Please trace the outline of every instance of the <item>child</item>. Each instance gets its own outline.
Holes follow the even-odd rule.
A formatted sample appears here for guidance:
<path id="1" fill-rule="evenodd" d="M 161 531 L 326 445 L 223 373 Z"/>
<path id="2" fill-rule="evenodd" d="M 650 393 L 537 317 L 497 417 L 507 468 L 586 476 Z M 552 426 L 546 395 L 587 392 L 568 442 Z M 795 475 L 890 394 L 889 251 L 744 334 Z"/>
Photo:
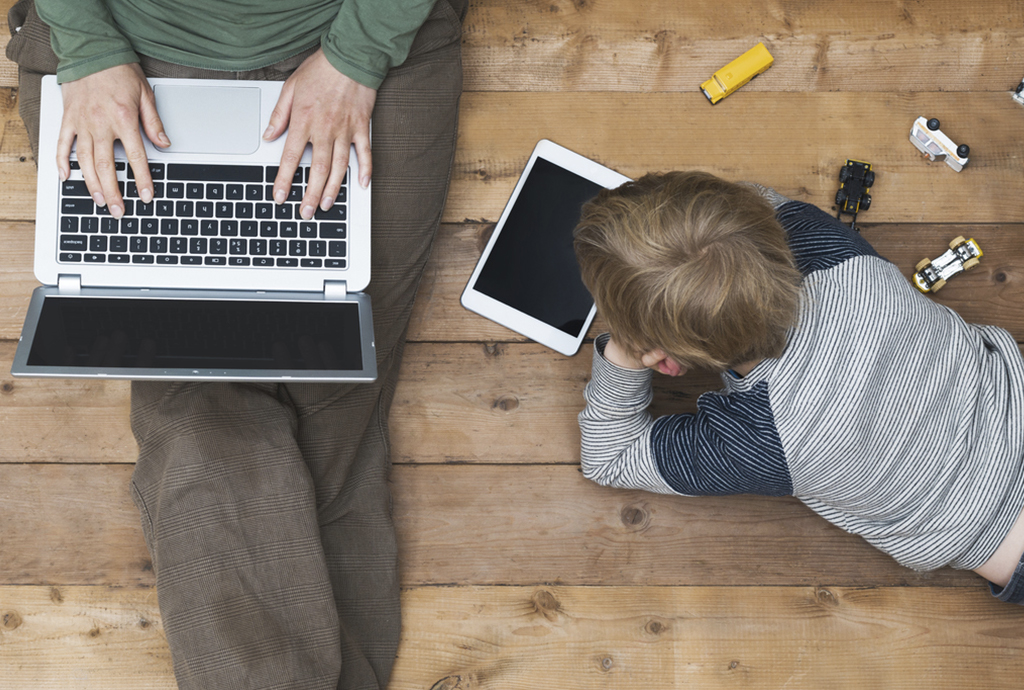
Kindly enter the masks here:
<path id="1" fill-rule="evenodd" d="M 649 175 L 602 194 L 586 205 L 574 239 L 583 277 L 611 331 L 596 340 L 592 379 L 585 390 L 586 407 L 580 415 L 583 475 L 604 485 L 687 495 L 759 494 L 794 495 L 819 514 L 918 571 L 946 566 L 973 570 L 992 582 L 992 592 L 1003 601 L 1024 603 L 1024 519 L 1024 360 L 1012 335 L 999 328 L 966 324 L 957 314 L 920 294 L 860 236 L 817 208 L 757 186 L 731 183 L 699 171 Z M 676 376 L 696 367 L 721 371 L 725 390 L 700 396 L 697 413 L 651 418 L 651 370 Z"/>

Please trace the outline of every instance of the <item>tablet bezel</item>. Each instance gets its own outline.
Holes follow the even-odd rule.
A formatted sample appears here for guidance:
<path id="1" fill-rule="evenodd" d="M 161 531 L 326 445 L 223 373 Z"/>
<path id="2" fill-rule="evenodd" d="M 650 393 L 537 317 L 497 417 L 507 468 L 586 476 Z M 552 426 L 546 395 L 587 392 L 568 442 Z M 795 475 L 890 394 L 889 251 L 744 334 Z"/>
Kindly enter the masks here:
<path id="1" fill-rule="evenodd" d="M 579 335 L 573 336 L 475 289 L 479 276 L 519 197 L 520 193 L 538 158 L 542 158 L 551 163 L 605 188 L 615 188 L 631 179 L 549 140 L 543 139 L 535 147 L 486 245 L 462 294 L 461 301 L 463 307 L 569 357 L 577 352 L 586 336 L 596 313 L 596 306 L 592 305 Z"/>

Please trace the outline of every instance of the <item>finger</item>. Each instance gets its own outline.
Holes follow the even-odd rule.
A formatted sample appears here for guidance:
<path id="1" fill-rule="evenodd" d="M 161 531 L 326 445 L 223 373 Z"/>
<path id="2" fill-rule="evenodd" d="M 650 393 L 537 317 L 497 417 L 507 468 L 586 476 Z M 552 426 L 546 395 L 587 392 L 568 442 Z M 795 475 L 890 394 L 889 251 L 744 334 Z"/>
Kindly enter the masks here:
<path id="1" fill-rule="evenodd" d="M 92 165 L 105 203 L 100 205 L 106 205 L 111 215 L 118 218 L 123 215 L 123 204 L 117 184 L 117 179 L 114 155 L 114 142 L 110 140 L 99 140 L 93 139 L 92 156 Z"/>
<path id="2" fill-rule="evenodd" d="M 88 190 L 95 204 L 99 207 L 106 206 L 106 201 L 102 191 L 102 187 L 95 170 L 93 155 L 93 140 L 88 134 L 84 133 L 78 137 L 76 149 L 77 158 L 82 175 Z"/>
<path id="3" fill-rule="evenodd" d="M 306 138 L 297 136 L 294 131 L 289 131 L 279 168 L 273 187 L 274 201 L 279 204 L 284 202 L 288 195 L 293 182 L 295 172 L 301 160 L 302 153 L 305 147 Z M 275 139 L 287 129 L 291 114 L 293 99 L 293 91 L 290 84 L 286 82 L 270 119 L 270 122 L 262 137 L 269 141 Z M 302 139 L 301 147 L 294 141 L 293 137 Z"/>
<path id="4" fill-rule="evenodd" d="M 308 220 L 313 217 L 317 206 L 321 201 L 324 192 L 324 188 L 331 170 L 333 150 L 326 150 L 323 145 L 318 146 L 314 143 L 309 176 L 305 194 L 301 203 L 300 212 L 302 218 Z"/>
<path id="5" fill-rule="evenodd" d="M 372 160 L 369 130 L 369 123 L 354 137 L 354 141 L 359 168 L 359 184 L 365 189 L 369 184 L 372 173 Z"/>
<path id="6" fill-rule="evenodd" d="M 345 137 L 335 141 L 330 174 L 325 184 L 320 203 L 320 208 L 325 211 L 329 210 L 333 205 L 337 197 L 347 171 L 350 145 Z"/>
<path id="7" fill-rule="evenodd" d="M 290 118 L 293 101 L 294 91 L 290 81 L 286 81 L 281 91 L 280 95 L 270 118 L 268 126 L 263 134 L 263 138 L 269 142 L 279 137 L 286 129 Z"/>
<path id="8" fill-rule="evenodd" d="M 145 82 L 146 86 L 142 91 L 140 102 L 140 119 L 146 136 L 157 146 L 165 148 L 171 144 L 158 113 L 154 96 L 152 91 L 148 86 L 148 82 Z"/>
<path id="9" fill-rule="evenodd" d="M 136 188 L 140 199 L 147 204 L 154 198 L 154 187 L 146 153 L 143 142 L 137 131 L 132 129 L 131 134 L 123 137 L 121 141 L 125 151 L 127 160 L 133 171 Z"/>
<path id="10" fill-rule="evenodd" d="M 274 199 L 276 203 L 282 203 L 287 197 L 293 182 L 293 178 L 303 155 L 309 136 L 292 127 L 287 136 L 282 154 L 278 173 L 274 183 Z"/>
<path id="11" fill-rule="evenodd" d="M 56 150 L 56 162 L 61 181 L 67 180 L 70 175 L 70 165 L 69 163 L 70 155 L 76 136 L 74 128 L 62 122 L 57 141 Z"/>

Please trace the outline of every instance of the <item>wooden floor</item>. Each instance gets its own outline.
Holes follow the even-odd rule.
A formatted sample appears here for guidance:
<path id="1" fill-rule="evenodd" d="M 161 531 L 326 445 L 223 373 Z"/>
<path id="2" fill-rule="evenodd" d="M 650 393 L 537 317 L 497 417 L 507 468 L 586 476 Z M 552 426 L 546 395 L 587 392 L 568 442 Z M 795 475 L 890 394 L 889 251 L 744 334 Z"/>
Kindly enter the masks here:
<path id="1" fill-rule="evenodd" d="M 633 177 L 649 170 L 693 168 L 773 186 L 785 195 L 831 209 L 839 168 L 847 157 L 870 161 L 877 171 L 872 208 L 860 216 L 864 236 L 908 275 L 919 258 L 935 257 L 955 235 L 975 236 L 986 253 L 979 268 L 957 277 L 935 298 L 974 321 L 997 324 L 1024 338 L 1024 109 L 1008 95 L 1024 75 L 1024 4 L 1020 0 L 815 2 L 788 0 L 741 3 L 667 0 L 474 0 L 465 28 L 465 84 L 456 167 L 441 232 L 418 300 L 393 416 L 395 502 L 402 552 L 404 631 L 392 689 L 677 688 L 1020 688 L 1024 609 L 995 602 L 975 575 L 946 569 L 923 575 L 901 568 L 860 540 L 827 524 L 794 500 L 750 497 L 683 499 L 600 488 L 579 474 L 577 416 L 589 370 L 589 347 L 573 359 L 558 355 L 461 309 L 457 297 L 534 144 L 547 137 Z M 150 564 L 127 488 L 136 449 L 127 423 L 128 385 L 118 382 L 10 379 L 9 368 L 30 292 L 35 169 L 17 112 L 17 70 L 0 61 L 0 494 L 0 687 L 4 690 L 174 688 Z M 697 90 L 698 83 L 759 40 L 777 59 L 769 72 L 713 108 Z M 947 135 L 971 147 L 971 162 L 962 173 L 922 159 L 908 141 L 911 124 L 917 116 L 939 117 Z M 658 412 L 693 410 L 696 396 L 716 383 L 705 375 L 658 383 Z"/>

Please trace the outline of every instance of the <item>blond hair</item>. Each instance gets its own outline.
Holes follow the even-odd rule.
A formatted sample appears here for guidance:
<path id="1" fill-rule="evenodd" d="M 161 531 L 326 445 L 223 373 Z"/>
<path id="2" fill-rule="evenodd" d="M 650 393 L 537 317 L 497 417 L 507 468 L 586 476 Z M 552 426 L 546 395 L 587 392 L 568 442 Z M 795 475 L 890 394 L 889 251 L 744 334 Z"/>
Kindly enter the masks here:
<path id="1" fill-rule="evenodd" d="M 605 190 L 583 207 L 581 220 L 575 231 L 575 248 L 582 275 L 617 343 L 637 355 L 660 348 L 685 367 L 722 370 L 753 360 L 781 356 L 789 329 L 795 325 L 799 301 L 801 276 L 772 206 L 751 186 L 729 182 L 704 172 L 672 172 L 648 175 L 613 190 Z"/>

